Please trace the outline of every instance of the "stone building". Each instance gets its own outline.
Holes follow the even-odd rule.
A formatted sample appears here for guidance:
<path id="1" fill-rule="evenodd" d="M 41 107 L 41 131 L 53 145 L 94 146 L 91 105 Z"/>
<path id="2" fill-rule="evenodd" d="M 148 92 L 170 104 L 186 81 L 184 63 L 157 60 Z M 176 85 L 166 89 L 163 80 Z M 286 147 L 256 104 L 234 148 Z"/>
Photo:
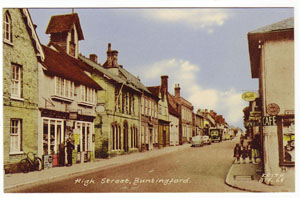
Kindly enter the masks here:
<path id="1" fill-rule="evenodd" d="M 153 150 L 153 147 L 158 147 L 158 104 L 159 98 L 151 93 L 150 91 L 144 91 L 141 100 L 141 144 L 142 150 Z"/>
<path id="2" fill-rule="evenodd" d="M 294 182 L 295 148 L 295 114 L 294 109 L 295 103 L 294 99 L 295 95 L 294 84 L 294 18 L 290 18 L 255 30 L 248 33 L 248 43 L 252 78 L 257 78 L 259 83 L 259 101 L 256 105 L 260 105 L 261 113 L 260 136 L 261 136 L 264 172 L 267 174 L 285 174 L 285 182 Z"/>
<path id="3" fill-rule="evenodd" d="M 96 117 L 95 109 L 97 101 L 96 95 L 102 88 L 91 78 L 91 74 L 87 69 L 82 69 L 86 66 L 78 58 L 78 53 L 79 41 L 84 39 L 78 15 L 76 13 L 71 14 L 52 16 L 47 28 L 46 33 L 50 34 L 50 43 L 46 46 L 42 45 L 45 57 L 38 68 L 39 74 L 39 98 L 38 135 L 38 152 L 39 156 L 51 156 L 53 159 L 52 167 L 58 165 L 59 146 L 66 143 L 69 138 L 73 140 L 75 148 L 73 152 L 73 163 L 79 162 L 80 163 L 93 160 L 95 157 L 95 142 L 94 121 Z"/>
<path id="4" fill-rule="evenodd" d="M 38 61 L 43 61 L 44 57 L 43 51 L 38 39 L 33 22 L 27 9 L 3 9 L 3 141 L 4 155 L 3 159 L 5 172 L 14 172 L 18 171 L 16 166 L 19 161 L 26 156 L 22 154 L 30 152 L 37 153 L 38 149 L 38 143 L 37 139 L 38 135 L 38 86 Z"/>
<path id="5" fill-rule="evenodd" d="M 125 153 L 138 151 L 141 147 L 141 136 L 140 132 L 141 124 L 140 111 L 142 90 L 146 91 L 147 90 L 139 80 L 139 79 L 131 74 L 123 68 L 123 66 L 118 64 L 118 50 L 111 50 L 111 44 L 108 44 L 107 59 L 102 65 L 99 63 L 97 55 L 91 54 L 88 58 L 79 54 L 79 58 L 93 71 L 91 77 L 105 90 L 98 92 L 97 99 L 97 108 L 96 106 L 97 117 L 95 123 L 95 131 L 96 137 L 95 141 L 96 147 L 96 157 L 100 158 L 109 157 Z"/>
<path id="6" fill-rule="evenodd" d="M 196 135 L 201 135 L 201 136 L 205 135 L 204 130 L 204 117 L 201 113 L 201 111 L 202 110 L 198 109 L 195 115 L 195 125 Z"/>
<path id="7" fill-rule="evenodd" d="M 168 101 L 168 76 L 161 76 L 161 85 L 159 86 L 147 87 L 152 93 L 154 95 L 159 98 L 158 105 L 158 144 L 159 148 L 169 146 L 170 142 L 170 133 L 169 124 L 170 124 L 169 120 Z"/>
<path id="8" fill-rule="evenodd" d="M 193 111 L 193 105 L 188 101 L 182 97 L 181 98 L 180 92 L 180 88 L 179 84 L 175 84 L 174 93 L 175 91 L 175 99 L 179 106 L 179 111 L 178 111 L 180 115 L 179 123 L 179 143 L 182 144 L 190 141 L 192 137 L 193 133 L 193 119 L 192 115 Z"/>
<path id="9" fill-rule="evenodd" d="M 178 112 L 179 110 L 179 105 L 176 101 L 174 96 L 169 93 L 168 94 L 168 109 L 169 113 L 170 129 L 170 145 L 175 146 L 179 145 L 179 118 L 180 116 Z"/>

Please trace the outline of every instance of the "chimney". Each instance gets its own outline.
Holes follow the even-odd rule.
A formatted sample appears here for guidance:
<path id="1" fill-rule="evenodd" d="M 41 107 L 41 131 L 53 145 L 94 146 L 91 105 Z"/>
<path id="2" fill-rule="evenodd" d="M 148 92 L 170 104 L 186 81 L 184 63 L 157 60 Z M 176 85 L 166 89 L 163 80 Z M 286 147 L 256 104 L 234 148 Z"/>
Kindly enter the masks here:
<path id="1" fill-rule="evenodd" d="M 118 67 L 118 51 L 117 50 L 113 50 L 112 53 L 112 67 Z"/>
<path id="2" fill-rule="evenodd" d="M 118 67 L 118 51 L 116 50 L 111 50 L 111 43 L 108 43 L 107 57 L 106 66 L 106 67 L 110 68 L 114 67 Z"/>
<path id="3" fill-rule="evenodd" d="M 180 88 L 179 84 L 175 84 L 175 97 L 180 97 Z"/>
<path id="4" fill-rule="evenodd" d="M 98 63 L 98 58 L 96 54 L 90 54 L 89 57 L 89 59 L 95 63 Z"/>
<path id="5" fill-rule="evenodd" d="M 167 94 L 168 90 L 168 77 L 167 75 L 163 75 L 162 77 L 161 75 L 161 91 L 162 99 L 164 102 L 164 95 Z"/>

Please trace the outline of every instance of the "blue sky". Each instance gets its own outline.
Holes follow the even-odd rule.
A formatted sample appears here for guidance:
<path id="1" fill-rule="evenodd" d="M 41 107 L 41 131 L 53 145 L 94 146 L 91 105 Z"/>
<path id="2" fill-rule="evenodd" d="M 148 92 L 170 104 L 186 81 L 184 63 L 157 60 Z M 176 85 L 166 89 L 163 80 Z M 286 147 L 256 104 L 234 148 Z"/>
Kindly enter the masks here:
<path id="1" fill-rule="evenodd" d="M 209 9 L 201 8 L 179 9 L 95 9 L 74 9 L 79 16 L 85 40 L 80 41 L 80 52 L 87 56 L 92 53 L 98 54 L 99 63 L 104 63 L 106 59 L 107 44 L 112 42 L 112 49 L 119 50 L 119 64 L 136 76 L 140 77 L 143 83 L 147 86 L 160 85 L 160 75 L 169 75 L 169 92 L 174 94 L 174 84 L 179 82 L 181 89 L 181 95 L 194 104 L 194 110 L 200 108 L 214 109 L 218 114 L 223 114 L 228 124 L 243 127 L 243 116 L 242 109 L 248 104 L 241 99 L 241 94 L 245 91 L 253 91 L 258 90 L 257 79 L 251 79 L 247 37 L 248 32 L 264 26 L 294 16 L 294 8 L 213 8 Z M 37 32 L 41 42 L 46 45 L 49 41 L 49 35 L 44 34 L 51 15 L 71 13 L 71 9 L 29 9 L 33 21 L 37 26 Z"/>

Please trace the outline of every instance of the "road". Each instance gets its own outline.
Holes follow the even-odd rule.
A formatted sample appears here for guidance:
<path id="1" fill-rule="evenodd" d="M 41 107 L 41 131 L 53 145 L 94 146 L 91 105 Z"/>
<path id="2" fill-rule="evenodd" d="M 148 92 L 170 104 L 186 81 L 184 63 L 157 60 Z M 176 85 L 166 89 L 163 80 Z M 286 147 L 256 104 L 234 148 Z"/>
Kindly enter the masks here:
<path id="1" fill-rule="evenodd" d="M 190 147 L 184 150 L 174 152 L 157 157 L 144 160 L 125 165 L 122 165 L 104 170 L 97 170 L 76 176 L 66 178 L 62 178 L 49 182 L 44 182 L 37 185 L 26 186 L 9 192 L 47 193 L 54 192 L 241 192 L 238 190 L 227 186 L 224 182 L 226 176 L 231 166 L 233 160 L 232 153 L 233 148 L 237 140 L 237 139 L 200 147 Z"/>

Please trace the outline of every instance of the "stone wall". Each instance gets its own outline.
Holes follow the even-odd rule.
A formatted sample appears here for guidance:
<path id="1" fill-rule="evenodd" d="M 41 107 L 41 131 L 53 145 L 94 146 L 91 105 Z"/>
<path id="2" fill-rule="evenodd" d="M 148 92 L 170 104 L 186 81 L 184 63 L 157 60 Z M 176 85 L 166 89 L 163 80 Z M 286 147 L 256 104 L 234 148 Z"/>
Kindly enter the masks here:
<path id="1" fill-rule="evenodd" d="M 12 22 L 12 36 L 13 40 L 12 44 L 4 42 L 3 45 L 3 133 L 4 155 L 4 165 L 6 170 L 9 171 L 8 168 L 19 161 L 19 160 L 24 157 L 23 153 L 11 155 L 10 153 L 10 119 L 15 118 L 22 119 L 22 144 L 23 152 L 31 152 L 37 153 L 37 127 L 38 105 L 38 84 L 37 59 L 30 35 L 29 35 L 21 13 L 19 9 L 3 9 L 3 15 L 7 11 L 9 11 Z M 23 75 L 22 76 L 23 80 L 22 93 L 23 97 L 18 100 L 11 98 L 11 63 L 17 64 L 21 66 Z"/>

